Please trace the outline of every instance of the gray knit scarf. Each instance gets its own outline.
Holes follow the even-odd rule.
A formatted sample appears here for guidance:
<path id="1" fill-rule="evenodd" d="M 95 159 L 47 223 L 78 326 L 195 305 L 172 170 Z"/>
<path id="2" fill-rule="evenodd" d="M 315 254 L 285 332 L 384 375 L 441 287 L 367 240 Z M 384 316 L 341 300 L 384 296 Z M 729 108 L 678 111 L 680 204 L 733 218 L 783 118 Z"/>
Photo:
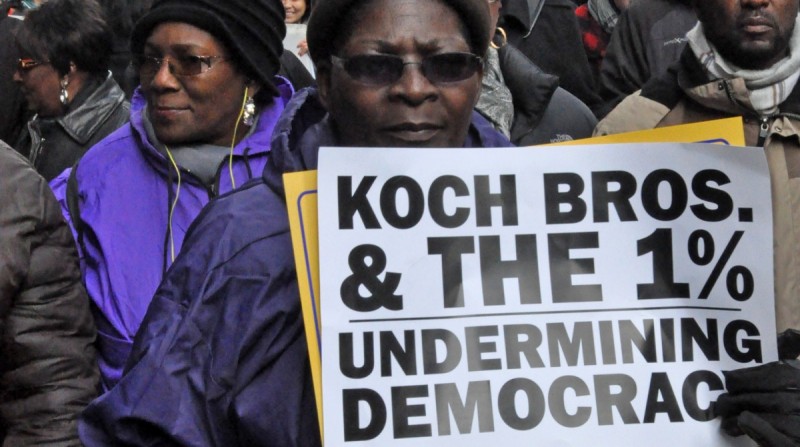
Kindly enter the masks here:
<path id="1" fill-rule="evenodd" d="M 510 137 L 510 130 L 513 122 L 514 114 L 512 94 L 505 84 L 502 72 L 499 63 L 499 58 L 497 50 L 490 47 L 486 54 L 484 65 L 484 74 L 481 92 L 475 109 L 490 121 L 495 128 L 507 137 Z"/>
<path id="2" fill-rule="evenodd" d="M 800 16 L 796 20 L 794 31 L 789 42 L 790 55 L 766 69 L 760 70 L 743 69 L 723 59 L 712 45 L 707 41 L 701 22 L 687 33 L 688 42 L 693 52 L 710 76 L 715 79 L 727 79 L 742 78 L 750 94 L 750 99 L 753 109 L 761 115 L 771 115 L 777 112 L 779 105 L 786 100 L 794 88 L 800 76 Z"/>

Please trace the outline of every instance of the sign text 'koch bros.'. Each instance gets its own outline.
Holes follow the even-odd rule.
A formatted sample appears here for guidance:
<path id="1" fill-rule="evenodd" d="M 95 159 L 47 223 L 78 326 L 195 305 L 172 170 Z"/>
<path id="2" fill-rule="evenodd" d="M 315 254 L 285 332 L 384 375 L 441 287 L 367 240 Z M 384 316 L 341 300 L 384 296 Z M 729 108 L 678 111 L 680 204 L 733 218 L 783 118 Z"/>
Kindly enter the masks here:
<path id="1" fill-rule="evenodd" d="M 758 364 L 775 357 L 771 254 L 754 261 L 753 254 L 772 253 L 769 181 L 761 151 L 700 145 L 622 145 L 605 147 L 472 150 L 405 150 L 325 149 L 320 154 L 320 252 L 323 328 L 323 383 L 326 444 L 339 445 L 404 440 L 441 445 L 481 445 L 488 440 L 519 442 L 570 437 L 578 445 L 604 445 L 596 437 L 611 430 L 618 434 L 608 446 L 624 440 L 669 446 L 673 429 L 697 431 L 698 444 L 724 436 L 713 429 L 711 402 L 724 388 L 721 370 Z"/>

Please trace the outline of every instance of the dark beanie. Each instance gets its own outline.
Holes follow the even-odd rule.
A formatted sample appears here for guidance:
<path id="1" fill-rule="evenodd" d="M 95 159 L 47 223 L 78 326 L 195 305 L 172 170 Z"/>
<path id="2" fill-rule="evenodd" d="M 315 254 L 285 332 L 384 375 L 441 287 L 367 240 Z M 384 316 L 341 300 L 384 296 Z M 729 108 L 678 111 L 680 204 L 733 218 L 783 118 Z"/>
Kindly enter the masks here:
<path id="1" fill-rule="evenodd" d="M 149 11 L 137 22 L 131 36 L 131 49 L 133 54 L 141 54 L 146 40 L 157 25 L 164 22 L 176 22 L 187 23 L 202 29 L 220 39 L 225 46 L 231 50 L 236 61 L 248 75 L 255 77 L 272 96 L 278 95 L 273 79 L 280 67 L 280 57 L 283 51 L 283 40 L 286 34 L 285 11 L 280 0 L 156 0 Z"/>
<path id="2" fill-rule="evenodd" d="M 332 53 L 335 42 L 345 17 L 352 14 L 352 8 L 361 3 L 375 0 L 316 0 L 314 9 L 308 24 L 307 35 L 307 41 L 310 55 L 315 64 L 329 59 Z M 482 56 L 486 53 L 489 44 L 490 26 L 490 16 L 487 0 L 441 0 L 458 14 L 468 32 L 469 43 L 472 50 L 476 54 Z"/>

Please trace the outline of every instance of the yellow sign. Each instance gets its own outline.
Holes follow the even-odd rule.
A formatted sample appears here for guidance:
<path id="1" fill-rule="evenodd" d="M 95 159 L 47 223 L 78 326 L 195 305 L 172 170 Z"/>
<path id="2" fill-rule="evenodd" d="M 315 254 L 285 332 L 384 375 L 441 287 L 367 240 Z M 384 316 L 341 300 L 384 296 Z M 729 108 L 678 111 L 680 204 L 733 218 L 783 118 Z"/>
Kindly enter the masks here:
<path id="1" fill-rule="evenodd" d="M 549 144 L 545 146 L 554 146 L 625 143 L 654 143 L 665 142 L 688 143 L 711 143 L 735 146 L 746 146 L 743 125 L 741 117 L 723 119 L 638 131 Z"/>
<path id="2" fill-rule="evenodd" d="M 317 171 L 304 171 L 284 174 L 284 181 L 295 263 L 296 267 L 307 341 L 321 435 L 323 431 L 321 381 L 321 328 L 319 290 L 319 254 L 317 200 Z"/>

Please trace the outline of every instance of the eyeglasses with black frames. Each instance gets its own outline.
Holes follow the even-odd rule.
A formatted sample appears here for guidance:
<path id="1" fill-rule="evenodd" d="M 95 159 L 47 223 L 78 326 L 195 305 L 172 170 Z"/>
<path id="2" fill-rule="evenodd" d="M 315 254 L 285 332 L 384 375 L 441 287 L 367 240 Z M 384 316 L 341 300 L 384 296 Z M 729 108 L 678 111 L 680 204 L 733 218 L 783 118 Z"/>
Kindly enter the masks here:
<path id="1" fill-rule="evenodd" d="M 450 52 L 430 55 L 423 58 L 421 62 L 408 62 L 399 56 L 379 54 L 358 55 L 347 58 L 331 56 L 333 64 L 343 69 L 353 79 L 366 85 L 379 86 L 385 86 L 393 84 L 401 80 L 406 65 L 419 65 L 423 75 L 433 84 L 443 84 L 454 83 L 466 80 L 478 72 L 483 63 L 481 58 L 471 53 L 461 52 Z"/>
<path id="2" fill-rule="evenodd" d="M 145 79 L 154 77 L 164 62 L 166 62 L 170 73 L 175 76 L 184 77 L 190 77 L 199 75 L 207 72 L 220 63 L 228 59 L 224 56 L 207 56 L 187 55 L 160 57 L 141 55 L 135 55 L 133 58 L 134 67 L 138 70 L 141 78 Z"/>

